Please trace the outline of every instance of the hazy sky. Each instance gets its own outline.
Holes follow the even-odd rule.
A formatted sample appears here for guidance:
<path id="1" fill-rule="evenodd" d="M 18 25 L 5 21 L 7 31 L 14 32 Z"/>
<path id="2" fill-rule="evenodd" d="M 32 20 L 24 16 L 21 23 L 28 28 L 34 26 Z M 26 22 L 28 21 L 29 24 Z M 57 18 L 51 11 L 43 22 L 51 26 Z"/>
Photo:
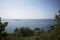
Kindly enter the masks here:
<path id="1" fill-rule="evenodd" d="M 60 9 L 60 0 L 0 0 L 0 17 L 10 19 L 50 19 L 54 18 L 55 14 L 57 14 L 59 9 Z"/>

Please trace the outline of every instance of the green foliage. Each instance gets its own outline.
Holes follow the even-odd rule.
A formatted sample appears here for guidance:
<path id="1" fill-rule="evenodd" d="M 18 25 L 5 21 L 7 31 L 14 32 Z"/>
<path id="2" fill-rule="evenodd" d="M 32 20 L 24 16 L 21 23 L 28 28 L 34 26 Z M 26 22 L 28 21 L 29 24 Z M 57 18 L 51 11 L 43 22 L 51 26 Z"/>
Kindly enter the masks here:
<path id="1" fill-rule="evenodd" d="M 58 13 L 59 11 L 59 15 L 56 15 L 55 17 L 57 21 L 58 24 L 60 24 L 60 11 L 59 9 Z"/>
<path id="2" fill-rule="evenodd" d="M 1 17 L 0 20 L 0 40 L 2 40 L 3 36 L 4 38 L 8 35 L 7 34 L 5 31 L 5 27 L 7 26 L 8 22 L 7 22 L 2 23 L 1 21 Z"/>
<path id="3" fill-rule="evenodd" d="M 17 33 L 17 35 L 25 37 L 28 37 L 33 35 L 33 30 L 32 30 L 27 27 L 23 27 L 19 29 L 17 28 L 15 29 L 15 33 Z"/>
<path id="4" fill-rule="evenodd" d="M 39 36 L 42 32 L 43 31 L 38 28 L 35 28 L 34 32 L 36 36 Z"/>
<path id="5" fill-rule="evenodd" d="M 49 39 L 52 40 L 60 40 L 60 14 L 58 15 L 55 16 L 57 22 L 54 26 L 50 26 L 52 27 L 50 28 L 54 30 L 50 30 L 50 32 L 48 34 Z M 59 12 L 60 13 L 60 9 Z"/>

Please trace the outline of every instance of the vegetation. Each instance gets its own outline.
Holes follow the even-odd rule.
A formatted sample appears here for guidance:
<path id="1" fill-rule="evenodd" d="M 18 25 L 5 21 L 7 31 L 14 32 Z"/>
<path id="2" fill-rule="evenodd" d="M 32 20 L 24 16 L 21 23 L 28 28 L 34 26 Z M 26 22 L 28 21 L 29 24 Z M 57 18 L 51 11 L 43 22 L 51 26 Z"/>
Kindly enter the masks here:
<path id="1" fill-rule="evenodd" d="M 0 40 L 60 40 L 60 9 L 59 11 L 59 15 L 57 15 L 55 16 L 57 23 L 50 27 L 52 28 L 49 30 L 47 31 L 49 32 L 45 32 L 45 31 L 38 28 L 36 28 L 33 30 L 27 27 L 17 28 L 15 29 L 13 33 L 6 33 L 5 31 L 5 27 L 6 27 L 8 23 L 7 22 L 3 23 L 0 21 Z"/>
<path id="2" fill-rule="evenodd" d="M 2 40 L 3 37 L 4 39 L 7 35 L 7 33 L 5 31 L 5 27 L 7 26 L 8 22 L 2 23 L 1 21 L 1 17 L 0 19 L 0 40 Z"/>

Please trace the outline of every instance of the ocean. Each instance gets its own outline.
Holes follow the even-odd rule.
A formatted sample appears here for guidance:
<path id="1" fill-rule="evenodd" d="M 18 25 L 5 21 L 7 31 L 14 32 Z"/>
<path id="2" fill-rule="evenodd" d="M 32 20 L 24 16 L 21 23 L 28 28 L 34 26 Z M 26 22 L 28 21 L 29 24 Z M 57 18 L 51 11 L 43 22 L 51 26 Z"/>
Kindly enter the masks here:
<path id="1" fill-rule="evenodd" d="M 38 28 L 46 30 L 45 31 L 49 30 L 50 26 L 54 25 L 56 23 L 55 19 L 2 19 L 2 22 L 8 22 L 8 24 L 5 31 L 9 32 L 13 32 L 15 28 L 26 27 L 28 27 L 33 30 L 37 27 Z"/>

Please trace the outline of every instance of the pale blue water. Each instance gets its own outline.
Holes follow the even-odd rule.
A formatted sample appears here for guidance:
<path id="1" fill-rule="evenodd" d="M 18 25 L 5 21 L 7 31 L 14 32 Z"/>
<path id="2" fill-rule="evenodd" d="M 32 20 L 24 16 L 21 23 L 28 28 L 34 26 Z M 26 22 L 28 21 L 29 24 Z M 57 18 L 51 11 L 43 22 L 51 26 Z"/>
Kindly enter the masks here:
<path id="1" fill-rule="evenodd" d="M 53 19 L 2 19 L 2 22 L 8 22 L 8 26 L 6 27 L 6 31 L 9 32 L 14 32 L 12 31 L 16 28 L 24 27 L 22 26 L 28 27 L 32 29 L 35 29 L 36 27 L 39 28 L 46 30 L 48 30 L 50 26 L 52 26 L 55 22 L 55 20 Z"/>

